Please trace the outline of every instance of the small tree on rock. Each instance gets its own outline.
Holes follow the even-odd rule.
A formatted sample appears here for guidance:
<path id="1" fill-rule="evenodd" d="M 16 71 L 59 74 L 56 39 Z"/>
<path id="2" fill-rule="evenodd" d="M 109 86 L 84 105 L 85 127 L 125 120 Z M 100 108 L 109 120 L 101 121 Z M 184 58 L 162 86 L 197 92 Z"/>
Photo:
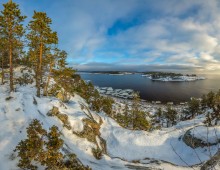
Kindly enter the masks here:
<path id="1" fill-rule="evenodd" d="M 209 96 L 213 96 L 208 98 L 211 100 L 212 100 L 212 102 L 208 101 L 211 111 L 210 110 L 206 116 L 206 120 L 203 122 L 205 123 L 209 126 L 218 125 L 220 124 L 220 89 L 215 95 L 214 93 L 214 98 L 212 93 L 212 95 L 208 94 Z"/>
<path id="2" fill-rule="evenodd" d="M 164 112 L 164 116 L 166 120 L 167 124 L 167 127 L 175 125 L 177 121 L 177 114 L 176 110 L 173 109 L 169 106 L 168 106 L 166 111 Z"/>
<path id="3" fill-rule="evenodd" d="M 18 155 L 20 158 L 18 165 L 18 167 L 19 167 L 23 169 L 33 169 L 33 170 L 37 169 L 37 166 L 33 165 L 33 161 L 38 161 L 40 162 L 45 160 L 45 156 L 43 148 L 44 144 L 44 141 L 42 140 L 47 133 L 42 127 L 42 126 L 39 121 L 35 119 L 35 120 L 32 121 L 27 129 L 27 135 L 28 139 L 22 140 L 17 146 L 15 150 L 16 151 L 18 151 Z"/>
<path id="4" fill-rule="evenodd" d="M 192 98 L 188 103 L 188 108 L 187 108 L 185 113 L 188 119 L 192 119 L 193 118 L 197 115 L 201 113 L 200 105 L 200 101 L 198 99 Z"/>
<path id="5" fill-rule="evenodd" d="M 80 170 L 90 170 L 90 168 L 88 167 L 84 167 L 78 160 L 75 154 L 71 154 L 65 155 L 61 152 L 61 148 L 63 147 L 63 141 L 60 137 L 61 134 L 56 126 L 51 127 L 49 132 L 48 132 L 44 129 L 43 128 L 41 123 L 36 119 L 34 119 L 30 124 L 28 128 L 27 129 L 27 139 L 21 141 L 16 147 L 15 151 L 19 152 L 18 153 L 19 160 L 18 167 L 24 169 L 38 170 L 38 165 L 44 166 L 46 170 L 65 170 L 69 169 Z"/>
<path id="6" fill-rule="evenodd" d="M 132 115 L 131 114 L 132 125 L 133 129 L 140 130 L 149 130 L 150 128 L 151 127 L 149 122 L 146 117 L 147 117 L 147 113 L 146 113 L 142 111 L 141 112 L 140 105 L 140 98 L 139 93 L 135 93 L 134 95 L 132 107 L 131 113 Z"/>

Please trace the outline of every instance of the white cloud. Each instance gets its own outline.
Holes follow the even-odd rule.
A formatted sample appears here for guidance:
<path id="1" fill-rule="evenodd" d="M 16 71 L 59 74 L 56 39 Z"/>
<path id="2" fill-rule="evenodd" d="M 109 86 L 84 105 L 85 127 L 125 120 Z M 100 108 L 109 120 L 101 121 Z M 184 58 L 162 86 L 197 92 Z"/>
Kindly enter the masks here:
<path id="1" fill-rule="evenodd" d="M 75 0 L 66 0 L 64 1 L 56 0 L 49 2 L 43 2 L 42 0 L 35 6 L 30 6 L 33 2 L 29 1 L 21 2 L 21 7 L 27 15 L 34 9 L 47 11 L 48 15 L 54 20 L 53 25 L 58 32 L 60 39 L 61 48 L 64 48 L 69 54 L 69 60 L 72 62 L 82 63 L 97 62 L 97 56 L 103 56 L 103 62 L 107 58 L 113 62 L 123 62 L 129 64 L 139 64 L 141 63 L 154 66 L 158 64 L 172 66 L 182 64 L 201 70 L 212 70 L 219 71 L 220 57 L 220 0 L 195 0 L 197 1 L 186 0 L 182 1 L 178 0 L 143 0 L 139 1 L 135 0 L 83 0 L 79 1 Z M 119 20 L 132 24 L 124 29 L 119 30 L 115 35 L 108 35 L 108 29 L 112 27 Z M 139 22 L 133 24 L 134 19 Z"/>
<path id="2" fill-rule="evenodd" d="M 205 60 L 207 62 L 217 63 L 218 61 L 214 59 L 214 57 L 209 54 L 205 53 L 202 53 L 201 55 L 201 59 Z"/>

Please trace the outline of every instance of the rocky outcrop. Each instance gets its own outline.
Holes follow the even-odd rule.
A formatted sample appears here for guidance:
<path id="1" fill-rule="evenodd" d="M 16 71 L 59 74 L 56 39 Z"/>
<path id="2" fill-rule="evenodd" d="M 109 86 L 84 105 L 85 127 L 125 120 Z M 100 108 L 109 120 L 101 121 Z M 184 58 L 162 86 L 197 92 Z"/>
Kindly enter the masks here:
<path id="1" fill-rule="evenodd" d="M 202 165 L 201 170 L 212 170 L 216 168 L 214 167 L 218 164 L 220 164 L 220 149 L 211 159 L 206 162 L 204 162 L 206 163 Z"/>
<path id="2" fill-rule="evenodd" d="M 203 126 L 198 126 L 193 128 L 192 128 L 187 131 L 184 135 L 182 139 L 183 139 L 184 143 L 194 149 L 200 147 L 207 147 L 218 144 L 219 142 L 219 141 L 217 138 L 215 141 L 207 140 L 205 137 L 201 138 L 197 137 L 199 133 L 200 135 L 202 132 L 195 131 L 196 128 L 208 128 Z M 208 139 L 210 137 L 209 135 Z"/>
<path id="3" fill-rule="evenodd" d="M 200 139 L 198 139 L 191 134 L 191 129 L 189 130 L 184 134 L 183 139 L 184 143 L 192 148 L 203 147 L 207 146 L 207 143 L 206 143 Z"/>
<path id="4" fill-rule="evenodd" d="M 94 121 L 94 120 L 89 119 L 85 118 L 87 119 L 83 119 L 83 122 L 84 126 L 83 131 L 78 133 L 79 132 L 73 132 L 73 133 L 82 138 L 86 138 L 89 141 L 95 144 L 96 144 L 97 147 L 92 149 L 93 154 L 95 158 L 100 159 L 101 159 L 102 155 L 103 154 L 107 154 L 107 151 L 106 142 L 101 136 L 100 130 L 102 122 L 101 117 L 99 122 Z"/>
<path id="5" fill-rule="evenodd" d="M 70 100 L 71 96 L 69 93 L 63 91 L 59 91 L 61 92 L 57 92 L 59 93 L 55 96 L 63 102 L 68 102 Z"/>
<path id="6" fill-rule="evenodd" d="M 87 106 L 82 104 L 81 107 L 87 117 L 82 120 L 83 122 L 83 131 L 79 132 L 77 132 L 73 131 L 73 133 L 82 138 L 86 138 L 89 141 L 95 144 L 97 146 L 94 148 L 92 148 L 92 152 L 94 157 L 97 159 L 101 159 L 101 158 L 103 154 L 107 154 L 107 147 L 106 142 L 101 136 L 100 129 L 103 122 L 100 116 L 92 114 Z"/>
<path id="7" fill-rule="evenodd" d="M 68 116 L 65 114 L 60 113 L 59 108 L 54 106 L 53 106 L 52 110 L 51 110 L 46 114 L 49 116 L 55 116 L 62 121 L 63 125 L 63 127 L 65 127 L 69 130 L 71 130 L 71 126 L 69 120 L 68 121 Z"/>

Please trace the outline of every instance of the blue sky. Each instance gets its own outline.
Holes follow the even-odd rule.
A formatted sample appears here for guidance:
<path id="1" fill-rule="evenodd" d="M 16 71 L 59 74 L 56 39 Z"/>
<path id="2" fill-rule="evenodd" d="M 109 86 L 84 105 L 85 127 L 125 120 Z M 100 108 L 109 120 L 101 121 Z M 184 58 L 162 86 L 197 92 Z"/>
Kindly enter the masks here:
<path id="1" fill-rule="evenodd" d="M 71 66 L 78 69 L 85 70 L 121 70 L 144 71 L 169 71 L 188 72 L 211 73 L 220 73 L 220 1 L 218 0 L 120 0 L 18 0 L 14 1 L 19 3 L 23 14 L 27 15 L 30 20 L 34 10 L 47 12 L 48 16 L 52 18 L 53 22 L 53 30 L 58 32 L 59 38 L 59 48 L 66 50 L 69 54 L 68 60 Z M 7 0 L 2 0 L 3 4 Z"/>

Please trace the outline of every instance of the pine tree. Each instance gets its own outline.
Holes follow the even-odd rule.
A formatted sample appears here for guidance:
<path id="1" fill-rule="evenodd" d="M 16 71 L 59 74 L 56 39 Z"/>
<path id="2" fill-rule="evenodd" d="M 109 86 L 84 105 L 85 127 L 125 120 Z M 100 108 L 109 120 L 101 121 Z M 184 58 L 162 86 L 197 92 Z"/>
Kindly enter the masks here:
<path id="1" fill-rule="evenodd" d="M 202 110 L 206 109 L 207 107 L 207 98 L 205 94 L 202 95 L 201 106 Z"/>
<path id="2" fill-rule="evenodd" d="M 62 51 L 58 50 L 57 57 L 57 69 L 61 70 L 65 68 L 66 68 L 67 64 L 66 60 L 67 58 L 67 52 L 63 50 Z"/>
<path id="3" fill-rule="evenodd" d="M 148 114 L 143 111 L 139 110 L 139 111 L 135 113 L 134 122 L 133 120 L 134 126 L 133 124 L 134 128 L 134 129 L 141 130 L 146 130 L 146 131 L 150 129 L 151 127 L 150 123 L 147 119 L 146 117 Z"/>
<path id="4" fill-rule="evenodd" d="M 160 108 L 158 108 L 158 109 L 152 117 L 153 118 L 152 121 L 154 125 L 159 124 L 159 128 L 161 126 L 163 126 L 163 121 L 164 115 L 162 114 L 164 114 L 162 109 Z"/>
<path id="5" fill-rule="evenodd" d="M 133 130 L 135 128 L 135 124 L 134 120 L 135 122 L 136 113 L 140 111 L 139 109 L 139 105 L 140 99 L 139 93 L 134 93 L 133 96 L 132 109 L 131 114 L 132 112 L 131 118 L 132 116 L 132 124 Z"/>
<path id="6" fill-rule="evenodd" d="M 0 53 L 1 67 L 1 81 L 3 85 L 4 79 L 4 59 L 3 55 L 4 49 L 4 38 L 2 37 L 2 33 L 3 27 L 2 29 L 1 25 L 0 23 Z M 1 19 L 1 16 L 0 18 Z M 1 22 L 1 20 L 0 21 Z"/>
<path id="7" fill-rule="evenodd" d="M 5 49 L 5 43 L 3 38 L 1 36 L 0 38 L 0 54 L 1 68 L 1 83 L 4 84 L 4 69 L 6 66 L 7 58 L 6 60 L 7 55 L 7 51 Z M 0 30 L 2 30 L 1 28 Z M 1 32 L 0 34 L 1 35 Z"/>
<path id="8" fill-rule="evenodd" d="M 47 132 L 42 128 L 42 124 L 36 119 L 34 119 L 30 124 L 28 128 L 27 129 L 27 139 L 21 141 L 17 146 L 15 150 L 16 151 L 18 151 L 18 155 L 21 159 L 19 160 L 18 167 L 19 167 L 23 169 L 32 169 L 34 170 L 38 168 L 32 164 L 32 161 L 41 161 L 45 159 L 43 148 L 44 145 L 43 136 L 46 136 Z"/>
<path id="9" fill-rule="evenodd" d="M 171 125 L 172 126 L 176 124 L 177 118 L 177 114 L 176 110 L 173 109 L 169 106 L 168 106 L 166 111 L 164 112 L 164 116 L 167 122 L 167 127 L 169 127 Z"/>
<path id="10" fill-rule="evenodd" d="M 47 69 L 48 74 L 46 84 L 44 90 L 44 95 L 47 95 L 48 91 L 48 88 L 50 81 L 52 74 L 53 76 L 54 70 L 59 70 L 61 73 L 64 69 L 65 70 L 67 63 L 66 64 L 67 53 L 65 51 L 61 51 L 57 48 L 56 47 L 53 51 L 53 53 L 49 53 L 47 59 L 48 71 Z"/>
<path id="11" fill-rule="evenodd" d="M 37 91 L 37 96 L 40 97 L 40 93 L 42 80 L 43 72 L 43 61 L 46 57 L 47 52 L 51 50 L 50 49 L 51 45 L 54 45 L 58 43 L 58 40 L 57 33 L 52 31 L 50 27 L 51 23 L 52 25 L 52 20 L 48 17 L 47 17 L 46 13 L 42 12 L 38 12 L 34 11 L 33 20 L 29 22 L 28 28 L 29 32 L 27 36 L 27 38 L 29 41 L 30 51 L 32 51 L 33 57 L 34 57 L 36 62 L 35 70 L 36 76 L 35 74 Z"/>
<path id="12" fill-rule="evenodd" d="M 74 88 L 72 86 L 73 82 L 74 84 L 73 77 L 73 76 L 75 72 L 75 70 L 69 67 L 66 67 L 62 69 L 54 69 L 53 71 L 53 75 L 55 80 L 58 85 L 62 87 L 62 88 L 61 92 L 63 97 L 64 97 L 64 102 L 68 102 L 68 96 L 74 92 Z"/>
<path id="13" fill-rule="evenodd" d="M 187 117 L 188 115 L 190 120 L 191 119 L 195 117 L 196 115 L 200 114 L 201 110 L 200 109 L 200 101 L 198 99 L 192 98 L 188 103 L 188 107 L 186 111 Z"/>
<path id="14" fill-rule="evenodd" d="M 219 124 L 220 120 L 220 90 L 216 93 L 215 100 L 215 106 L 213 110 L 214 110 L 214 117 L 216 118 L 215 123 L 215 125 Z"/>
<path id="15" fill-rule="evenodd" d="M 60 137 L 60 134 L 57 127 L 56 126 L 52 126 L 50 129 L 50 131 L 47 135 L 48 141 L 47 139 L 46 146 L 47 150 L 45 164 L 47 167 L 46 169 L 50 170 L 53 169 L 62 169 L 60 168 L 64 167 L 63 158 L 64 158 L 62 152 L 61 154 L 60 150 L 63 145 L 63 141 Z"/>
<path id="16" fill-rule="evenodd" d="M 220 90 L 215 94 L 212 92 L 208 93 L 207 98 L 212 101 L 207 101 L 209 107 L 212 111 L 207 114 L 206 116 L 206 120 L 203 122 L 209 126 L 218 125 L 220 124 Z"/>
<path id="17" fill-rule="evenodd" d="M 132 122 L 131 120 L 132 124 L 132 128 L 138 130 L 149 130 L 151 126 L 149 122 L 146 117 L 147 115 L 147 113 L 143 112 L 140 108 L 140 98 L 139 93 L 134 93 L 133 98 L 132 108 L 131 112 L 132 116 L 131 115 Z"/>
<path id="18" fill-rule="evenodd" d="M 42 124 L 36 119 L 34 119 L 30 124 L 28 128 L 27 129 L 27 139 L 21 141 L 17 146 L 15 150 L 16 151 L 18 151 L 18 155 L 21 159 L 19 160 L 18 167 L 25 169 L 37 169 L 37 166 L 33 165 L 33 161 L 38 162 L 42 165 L 46 166 L 47 168 L 45 169 L 58 169 L 63 166 L 63 156 L 61 152 L 59 151 L 60 149 L 63 145 L 63 141 L 60 137 L 60 132 L 59 134 L 58 129 L 56 126 L 52 126 L 49 133 L 47 133 L 47 131 L 43 129 Z"/>
<path id="19" fill-rule="evenodd" d="M 54 126 L 51 127 L 49 132 L 48 132 L 44 129 L 43 128 L 41 123 L 36 119 L 34 119 L 30 124 L 28 128 L 27 129 L 27 139 L 20 141 L 15 150 L 14 151 L 18 153 L 18 157 L 20 158 L 18 163 L 18 167 L 22 169 L 26 169 L 37 170 L 38 168 L 37 164 L 38 165 L 44 166 L 46 170 L 65 170 L 69 169 L 80 170 L 90 170 L 90 168 L 88 167 L 84 167 L 78 160 L 75 154 L 71 154 L 65 155 L 60 151 L 63 146 L 64 141 L 60 138 L 61 134 L 58 129 L 58 127 Z"/>
<path id="20" fill-rule="evenodd" d="M 208 93 L 206 97 L 206 104 L 209 108 L 213 108 L 214 104 L 215 97 L 215 93 L 211 91 L 211 92 Z"/>
<path id="21" fill-rule="evenodd" d="M 125 104 L 124 110 L 123 114 L 124 112 L 124 121 L 125 127 L 128 127 L 129 125 L 129 107 L 127 101 Z"/>
<path id="22" fill-rule="evenodd" d="M 22 23 L 26 17 L 27 16 L 22 16 L 18 5 L 10 0 L 8 3 L 4 4 L 3 5 L 4 8 L 0 15 L 0 24 L 1 32 L 0 30 L 1 36 L 1 37 L 5 43 L 5 49 L 7 49 L 8 56 L 9 60 L 10 72 L 10 91 L 13 91 L 14 89 L 13 76 L 13 70 L 14 58 L 17 52 L 22 48 L 23 44 L 21 40 L 22 36 L 24 35 L 24 31 Z"/>

